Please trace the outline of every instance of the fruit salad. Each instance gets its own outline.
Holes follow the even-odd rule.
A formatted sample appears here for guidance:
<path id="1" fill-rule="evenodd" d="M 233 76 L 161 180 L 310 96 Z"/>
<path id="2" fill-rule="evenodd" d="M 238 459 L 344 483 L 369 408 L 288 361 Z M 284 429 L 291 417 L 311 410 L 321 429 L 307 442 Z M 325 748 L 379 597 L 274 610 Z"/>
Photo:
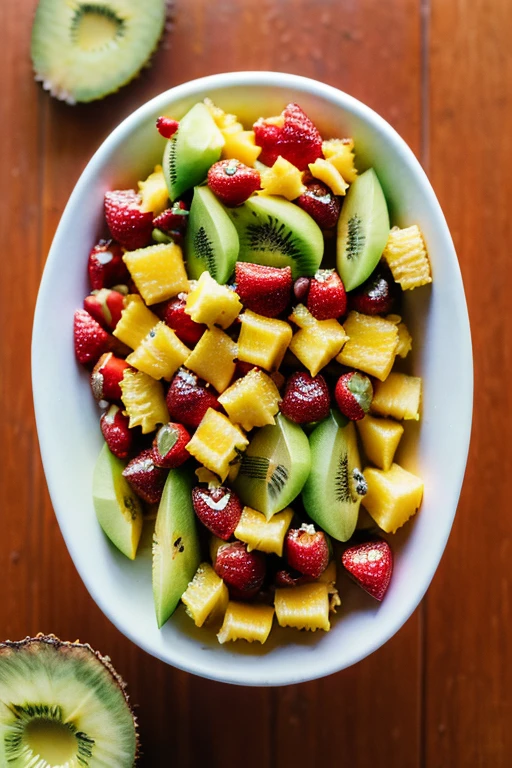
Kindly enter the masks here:
<path id="1" fill-rule="evenodd" d="M 191 108 L 178 122 L 171 114 L 158 117 L 155 130 L 162 136 L 162 162 L 132 189 L 106 191 L 104 205 L 107 238 L 94 244 L 87 260 L 91 292 L 73 318 L 77 361 L 89 369 L 92 394 L 100 406 L 99 426 L 105 440 L 93 473 L 94 510 L 107 537 L 127 558 L 135 559 L 144 524 L 154 526 L 152 579 L 157 623 L 160 628 L 182 602 L 193 623 L 215 631 L 220 643 L 238 640 L 266 642 L 273 624 L 310 631 L 327 631 L 346 590 L 361 588 L 374 600 L 383 600 L 393 575 L 393 534 L 419 510 L 424 482 L 394 460 L 407 422 L 420 420 L 422 380 L 405 371 L 413 341 L 401 314 L 402 293 L 431 283 L 430 265 L 422 234 L 414 222 L 402 229 L 391 224 L 385 196 L 375 169 L 359 167 L 353 139 L 324 137 L 298 104 L 288 104 L 280 115 L 259 118 L 250 129 L 207 99 Z M 343 570 L 358 587 L 338 578 Z"/>

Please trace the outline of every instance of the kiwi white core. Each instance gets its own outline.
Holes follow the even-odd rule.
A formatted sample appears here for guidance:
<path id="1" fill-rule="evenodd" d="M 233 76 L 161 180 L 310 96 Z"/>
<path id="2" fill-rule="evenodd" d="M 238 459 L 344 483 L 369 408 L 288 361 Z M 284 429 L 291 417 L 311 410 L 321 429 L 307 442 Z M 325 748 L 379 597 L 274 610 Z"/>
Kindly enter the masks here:
<path id="1" fill-rule="evenodd" d="M 27 746 L 34 756 L 39 756 L 42 768 L 53 766 L 67 765 L 77 757 L 77 738 L 65 723 L 53 720 L 40 718 L 29 722 L 25 728 L 24 739 Z"/>

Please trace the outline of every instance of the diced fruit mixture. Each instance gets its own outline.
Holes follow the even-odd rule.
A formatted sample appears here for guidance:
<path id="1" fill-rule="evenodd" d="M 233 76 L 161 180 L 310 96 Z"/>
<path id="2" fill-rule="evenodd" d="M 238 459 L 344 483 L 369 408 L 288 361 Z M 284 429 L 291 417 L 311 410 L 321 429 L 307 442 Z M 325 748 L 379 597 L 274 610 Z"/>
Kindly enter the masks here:
<path id="1" fill-rule="evenodd" d="M 343 569 L 373 600 L 383 600 L 393 576 L 392 535 L 418 511 L 423 497 L 423 480 L 401 464 L 400 443 L 408 422 L 421 419 L 422 380 L 412 374 L 409 354 L 415 343 L 402 317 L 401 294 L 432 282 L 430 264 L 422 233 L 414 222 L 401 229 L 391 224 L 386 199 L 374 168 L 360 172 L 352 138 L 323 136 L 298 104 L 288 104 L 279 116 L 262 117 L 248 127 L 207 99 L 181 117 L 161 115 L 155 128 L 162 137 L 162 162 L 129 190 L 108 190 L 104 199 L 105 220 L 112 239 L 93 244 L 86 263 L 91 291 L 73 317 L 76 360 L 89 369 L 92 394 L 101 410 L 98 420 L 104 442 L 94 471 L 93 494 L 97 518 L 107 537 L 127 558 L 135 559 L 144 524 L 153 527 L 153 589 L 157 624 L 161 628 L 181 602 L 196 625 L 217 633 L 219 643 L 241 640 L 265 643 L 274 624 L 301 630 L 329 631 L 340 597 L 336 577 Z"/>

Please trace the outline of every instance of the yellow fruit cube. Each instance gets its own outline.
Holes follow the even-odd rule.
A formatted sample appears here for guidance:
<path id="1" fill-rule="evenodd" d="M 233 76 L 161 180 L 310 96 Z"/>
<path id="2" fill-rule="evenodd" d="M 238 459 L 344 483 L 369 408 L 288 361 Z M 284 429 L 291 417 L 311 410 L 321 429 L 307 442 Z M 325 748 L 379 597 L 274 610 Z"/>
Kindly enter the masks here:
<path id="1" fill-rule="evenodd" d="M 190 351 L 177 336 L 174 331 L 163 322 L 159 322 L 140 343 L 134 351 L 125 360 L 132 366 L 156 379 L 162 378 L 169 380 L 190 354 Z"/>
<path id="2" fill-rule="evenodd" d="M 338 321 L 333 319 L 325 320 L 317 320 L 304 305 L 298 304 L 289 319 L 299 326 L 300 330 L 296 332 L 290 344 L 290 350 L 305 366 L 313 377 L 338 354 L 347 340 L 347 336 L 343 327 Z"/>
<path id="3" fill-rule="evenodd" d="M 279 391 L 270 377 L 260 370 L 254 369 L 236 381 L 219 397 L 219 401 L 233 423 L 240 424 L 246 432 L 255 427 L 260 427 L 270 424 L 275 424 L 274 416 L 278 412 L 281 399 Z"/>
<path id="4" fill-rule="evenodd" d="M 142 200 L 141 209 L 146 212 L 151 211 L 156 216 L 162 212 L 167 208 L 169 201 L 169 195 L 162 167 L 161 165 L 156 165 L 154 171 L 145 181 L 138 181 L 139 190 Z"/>
<path id="5" fill-rule="evenodd" d="M 313 176 L 327 185 L 335 195 L 345 196 L 348 185 L 341 174 L 333 164 L 327 160 L 319 158 L 314 163 L 309 163 L 309 171 Z"/>
<path id="6" fill-rule="evenodd" d="M 246 543 L 248 552 L 254 549 L 269 553 L 273 553 L 281 557 L 283 553 L 284 538 L 293 518 L 293 510 L 288 508 L 275 515 L 269 520 L 261 513 L 247 506 L 243 510 L 240 520 L 234 534 L 237 539 Z"/>
<path id="7" fill-rule="evenodd" d="M 422 501 L 424 485 L 421 479 L 396 464 L 392 464 L 391 468 L 387 471 L 373 468 L 367 468 L 363 471 L 369 488 L 363 500 L 364 506 L 381 529 L 388 533 L 395 533 L 418 509 Z"/>
<path id="8" fill-rule="evenodd" d="M 354 143 L 353 139 L 334 139 L 323 142 L 322 148 L 325 159 L 329 161 L 339 172 L 347 183 L 351 183 L 355 180 L 357 173 L 354 162 Z"/>
<path id="9" fill-rule="evenodd" d="M 303 194 L 306 190 L 302 180 L 302 172 L 295 166 L 281 156 L 279 156 L 273 166 L 265 170 L 261 171 L 261 184 L 262 190 L 261 194 L 282 196 L 291 201 Z"/>
<path id="10" fill-rule="evenodd" d="M 226 541 L 217 537 L 213 534 L 210 538 L 209 547 L 209 554 L 213 565 L 215 565 L 216 560 L 218 551 L 221 546 L 226 545 Z"/>
<path id="11" fill-rule="evenodd" d="M 209 272 L 205 271 L 201 274 L 197 283 L 187 297 L 185 311 L 194 322 L 205 324 L 209 326 L 219 325 L 223 328 L 228 328 L 238 316 L 242 308 L 242 304 L 237 294 L 226 286 L 218 283 L 212 278 Z"/>
<path id="12" fill-rule="evenodd" d="M 120 320 L 118 322 L 113 332 L 114 336 L 134 350 L 156 325 L 160 319 L 148 309 L 139 295 L 131 294 L 126 297 Z"/>
<path id="13" fill-rule="evenodd" d="M 169 420 L 169 414 L 162 384 L 150 376 L 143 372 L 126 369 L 123 376 L 120 386 L 122 393 L 122 401 L 129 419 L 129 428 L 141 426 L 143 434 L 152 433 L 158 425 L 166 424 Z"/>
<path id="14" fill-rule="evenodd" d="M 404 359 L 412 349 L 412 338 L 406 326 L 402 321 L 402 318 L 398 315 L 388 315 L 385 319 L 396 324 L 398 331 L 398 343 L 396 353 L 396 355 Z"/>
<path id="15" fill-rule="evenodd" d="M 329 598 L 329 611 L 336 614 L 336 610 L 341 604 L 341 602 L 336 584 L 337 576 L 336 560 L 332 559 L 329 563 L 324 572 L 320 575 L 316 581 L 327 585 L 327 587 Z"/>
<path id="16" fill-rule="evenodd" d="M 371 412 L 383 416 L 389 416 L 398 420 L 420 420 L 419 412 L 421 399 L 422 385 L 421 378 L 395 372 L 390 374 L 385 382 L 376 382 L 374 388 L 374 396 L 370 407 Z"/>
<path id="17" fill-rule="evenodd" d="M 403 426 L 395 421 L 388 419 L 375 418 L 367 414 L 362 420 L 356 422 L 366 456 L 374 464 L 385 471 L 389 470 L 393 462 L 394 455 L 404 431 Z"/>
<path id="18" fill-rule="evenodd" d="M 223 644 L 228 641 L 245 640 L 249 642 L 257 641 L 263 644 L 267 639 L 271 631 L 274 613 L 274 607 L 264 605 L 246 604 L 238 602 L 229 602 L 225 615 L 223 624 L 217 636 L 219 643 Z"/>
<path id="19" fill-rule="evenodd" d="M 144 301 L 149 305 L 165 301 L 184 291 L 188 291 L 189 286 L 184 264 L 181 248 L 174 243 L 154 245 L 125 253 L 123 259 Z"/>
<path id="20" fill-rule="evenodd" d="M 245 434 L 236 426 L 232 424 L 226 416 L 214 410 L 209 408 L 190 441 L 186 447 L 189 453 L 195 457 L 202 465 L 216 474 L 224 481 L 228 474 L 231 462 L 235 461 L 248 444 Z"/>
<path id="21" fill-rule="evenodd" d="M 227 586 L 208 563 L 202 563 L 181 598 L 186 607 L 187 612 L 194 621 L 199 628 L 209 619 L 222 618 L 227 607 L 229 599 Z"/>
<path id="22" fill-rule="evenodd" d="M 386 379 L 394 363 L 398 342 L 398 330 L 394 323 L 376 316 L 369 316 L 351 311 L 344 323 L 344 328 L 349 339 L 336 359 L 343 365 L 356 368 L 383 381 Z"/>
<path id="23" fill-rule="evenodd" d="M 294 587 L 276 589 L 274 602 L 277 620 L 281 627 L 291 627 L 313 631 L 320 629 L 330 631 L 329 612 L 329 601 L 328 586 L 324 583 L 315 582 Z"/>
<path id="24" fill-rule="evenodd" d="M 221 131 L 225 139 L 225 143 L 222 152 L 222 159 L 236 159 L 248 166 L 253 167 L 260 153 L 262 148 L 256 145 L 254 131 L 244 131 L 242 125 L 238 123 L 227 127 Z"/>
<path id="25" fill-rule="evenodd" d="M 216 327 L 212 327 L 205 332 L 185 362 L 185 366 L 212 385 L 219 392 L 223 392 L 231 382 L 235 369 L 234 359 L 237 355 L 237 344 L 223 331 Z"/>
<path id="26" fill-rule="evenodd" d="M 383 257 L 388 264 L 396 282 L 400 284 L 403 290 L 409 290 L 432 282 L 430 265 L 424 241 L 420 230 L 416 224 L 404 229 L 393 227 L 390 232 L 388 240 L 383 253 Z"/>
<path id="27" fill-rule="evenodd" d="M 292 329 L 287 322 L 277 319 L 264 317 L 247 309 L 240 317 L 242 326 L 238 342 L 238 359 L 264 368 L 269 371 L 278 370 L 292 337 Z"/>
<path id="28" fill-rule="evenodd" d="M 230 126 L 239 125 L 241 130 L 242 126 L 239 122 L 238 124 L 238 119 L 236 115 L 227 113 L 221 108 L 216 105 L 209 97 L 204 99 L 204 103 L 217 126 L 221 131 Z"/>

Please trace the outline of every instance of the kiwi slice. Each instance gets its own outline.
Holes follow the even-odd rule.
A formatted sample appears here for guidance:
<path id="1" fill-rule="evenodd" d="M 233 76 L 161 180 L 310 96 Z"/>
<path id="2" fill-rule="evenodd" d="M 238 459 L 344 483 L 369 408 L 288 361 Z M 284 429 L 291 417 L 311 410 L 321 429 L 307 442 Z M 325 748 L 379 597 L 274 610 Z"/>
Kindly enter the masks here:
<path id="1" fill-rule="evenodd" d="M 223 136 L 204 103 L 197 103 L 185 115 L 180 121 L 178 130 L 167 142 L 163 158 L 163 170 L 172 203 L 185 192 L 204 181 L 210 166 L 219 160 L 224 142 Z"/>
<path id="2" fill-rule="evenodd" d="M 324 240 L 321 230 L 311 216 L 296 205 L 282 198 L 275 196 L 253 196 L 240 206 L 229 210 L 229 214 L 232 218 L 239 235 L 240 243 L 239 260 L 274 267 L 291 267 L 293 279 L 305 275 L 314 275 L 318 269 L 322 260 L 324 249 Z"/>
<path id="3" fill-rule="evenodd" d="M 185 242 L 186 261 L 188 274 L 191 279 L 198 279 L 203 272 L 207 270 L 218 283 L 225 284 L 233 273 L 239 250 L 239 244 L 237 232 L 230 218 L 222 205 L 208 186 L 199 186 L 195 188 L 191 206 Z"/>
<path id="4" fill-rule="evenodd" d="M 276 513 L 288 506 L 299 494 L 307 478 L 310 468 L 310 451 L 308 439 L 299 425 L 285 418 L 282 414 L 278 414 L 275 425 L 268 425 L 258 430 L 244 453 L 238 474 L 233 486 L 244 504 L 262 513 L 269 519 Z"/>
<path id="5" fill-rule="evenodd" d="M 124 682 L 111 666 L 110 661 L 85 644 L 62 642 L 54 636 L 39 635 L 19 642 L 0 642 L 0 765 L 16 768 L 104 768 L 111 766 L 118 768 L 133 768 L 137 753 L 138 739 L 134 718 L 128 702 Z"/>
<path id="6" fill-rule="evenodd" d="M 338 222 L 337 237 L 337 269 L 347 291 L 351 291 L 365 281 L 375 268 L 380 259 L 389 235 L 390 225 L 387 205 L 382 188 L 374 170 L 370 168 L 355 179 L 351 185 L 344 202 Z"/>
<path id="7" fill-rule="evenodd" d="M 361 500 L 367 489 L 365 481 L 360 469 L 361 466 L 354 423 L 345 418 L 339 411 L 333 410 L 328 418 L 319 423 L 309 438 L 311 454 L 311 470 L 302 492 L 302 498 L 307 514 L 331 536 L 340 541 L 347 541 L 352 535 L 356 527 Z"/>
<path id="8" fill-rule="evenodd" d="M 63 2 L 59 0 L 40 0 L 36 10 L 31 39 L 31 54 L 36 77 L 52 95 L 69 103 L 86 102 L 101 98 L 117 90 L 135 77 L 146 63 L 156 48 L 163 31 L 166 17 L 166 0 L 147 0 L 143 3 L 138 0 L 101 0 L 97 2 Z"/>

